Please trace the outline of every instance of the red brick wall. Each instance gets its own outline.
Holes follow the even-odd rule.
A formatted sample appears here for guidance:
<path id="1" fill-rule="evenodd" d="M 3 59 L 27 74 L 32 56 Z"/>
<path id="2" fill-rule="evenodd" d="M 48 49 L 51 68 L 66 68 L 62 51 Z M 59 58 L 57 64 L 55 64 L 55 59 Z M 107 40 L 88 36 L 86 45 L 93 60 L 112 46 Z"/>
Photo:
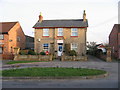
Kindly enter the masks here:
<path id="1" fill-rule="evenodd" d="M 24 32 L 23 32 L 21 27 L 19 23 L 15 23 L 17 24 L 9 31 L 9 39 L 12 39 L 12 42 L 9 43 L 9 53 L 11 50 L 10 51 L 11 46 L 12 48 L 16 47 L 20 47 L 22 49 L 26 48 L 25 47 L 25 37 Z M 18 35 L 20 37 L 20 41 L 18 43 L 17 39 Z"/>
<path id="2" fill-rule="evenodd" d="M 115 24 L 109 36 L 109 45 L 111 46 L 112 50 L 112 56 L 116 58 L 118 58 L 119 49 L 118 46 L 118 29 Z M 113 48 L 114 46 L 114 50 Z"/>
<path id="3" fill-rule="evenodd" d="M 120 59 L 120 33 L 118 33 L 118 48 L 119 52 L 118 55 L 118 59 Z"/>
<path id="4" fill-rule="evenodd" d="M 0 42 L 4 43 L 3 52 L 3 54 L 7 54 L 8 53 L 8 49 L 9 45 L 8 42 L 9 38 L 8 34 L 4 34 L 4 39 L 2 40 L 0 40 Z"/>
<path id="5" fill-rule="evenodd" d="M 12 56 L 9 55 L 13 54 L 14 50 L 14 47 L 20 47 L 22 49 L 26 48 L 25 47 L 25 37 L 24 32 L 23 32 L 21 27 L 19 23 L 16 23 L 12 29 L 11 27 L 11 30 L 7 33 L 9 34 L 4 34 L 4 40 L 0 40 L 0 42 L 3 42 L 4 43 L 3 54 L 4 55 L 2 55 L 4 59 L 11 59 Z M 20 40 L 21 41 L 17 42 L 17 36 L 21 37 L 20 38 Z M 7 56 L 8 55 L 10 56 Z"/>
<path id="6" fill-rule="evenodd" d="M 16 46 L 22 48 L 20 49 L 25 49 L 25 42 L 26 38 L 24 32 L 22 30 L 21 26 L 18 24 L 19 27 L 18 28 L 16 31 L 16 36 L 19 36 L 20 37 L 20 41 L 19 43 L 18 41 Z"/>

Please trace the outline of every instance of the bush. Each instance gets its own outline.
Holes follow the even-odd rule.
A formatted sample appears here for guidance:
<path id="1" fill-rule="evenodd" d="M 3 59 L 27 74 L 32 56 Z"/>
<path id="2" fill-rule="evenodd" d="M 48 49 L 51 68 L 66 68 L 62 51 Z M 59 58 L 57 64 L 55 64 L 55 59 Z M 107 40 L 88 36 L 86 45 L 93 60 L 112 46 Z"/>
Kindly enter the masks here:
<path id="1" fill-rule="evenodd" d="M 70 56 L 77 56 L 77 54 L 75 50 L 70 50 L 69 53 Z"/>
<path id="2" fill-rule="evenodd" d="M 36 54 L 33 50 L 29 50 L 28 53 L 30 55 L 36 55 Z"/>
<path id="3" fill-rule="evenodd" d="M 27 55 L 27 52 L 23 50 L 20 50 L 19 54 L 22 55 Z"/>
<path id="4" fill-rule="evenodd" d="M 46 55 L 46 53 L 44 52 L 40 52 L 40 55 Z"/>

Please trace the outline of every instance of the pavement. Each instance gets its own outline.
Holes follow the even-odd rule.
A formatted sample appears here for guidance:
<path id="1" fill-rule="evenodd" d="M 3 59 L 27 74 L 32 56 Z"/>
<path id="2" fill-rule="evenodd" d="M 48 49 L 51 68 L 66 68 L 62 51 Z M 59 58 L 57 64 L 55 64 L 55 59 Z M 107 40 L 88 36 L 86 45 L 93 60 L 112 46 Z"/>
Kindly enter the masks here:
<path id="1" fill-rule="evenodd" d="M 17 69 L 21 68 L 34 67 L 72 67 L 76 68 L 80 67 L 81 68 L 91 68 L 104 70 L 108 72 L 109 74 L 109 76 L 103 78 L 87 79 L 83 80 L 77 79 L 40 79 L 36 80 L 32 79 L 18 80 L 3 80 L 2 83 L 3 88 L 118 88 L 118 62 L 106 62 L 99 59 L 95 57 L 91 56 L 87 57 L 89 58 L 88 61 L 84 62 L 85 61 L 61 61 L 57 60 L 50 62 L 39 62 L 31 63 L 25 64 L 27 63 L 21 64 L 17 64 L 9 65 L 5 64 L 6 60 L 2 66 L 2 68 L 3 70 L 17 68 Z"/>

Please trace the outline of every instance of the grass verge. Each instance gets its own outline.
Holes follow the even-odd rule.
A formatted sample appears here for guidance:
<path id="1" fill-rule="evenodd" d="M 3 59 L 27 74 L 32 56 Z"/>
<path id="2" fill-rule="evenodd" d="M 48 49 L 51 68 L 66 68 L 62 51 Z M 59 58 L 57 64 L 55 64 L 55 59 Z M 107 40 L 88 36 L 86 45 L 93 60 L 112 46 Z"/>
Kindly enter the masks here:
<path id="1" fill-rule="evenodd" d="M 7 64 L 15 64 L 22 63 L 26 63 L 39 62 L 49 62 L 47 61 L 9 61 L 11 62 L 7 62 Z"/>
<path id="2" fill-rule="evenodd" d="M 61 76 L 89 76 L 98 75 L 105 74 L 106 72 L 106 71 L 94 69 L 80 68 L 62 68 L 52 67 L 42 68 L 35 67 L 31 68 L 18 69 L 4 70 L 2 72 L 2 76 L 11 77 L 11 76 L 14 77 L 20 77 L 24 76 L 22 77 L 26 76 L 30 77 L 45 76 L 56 76 L 54 77 Z"/>

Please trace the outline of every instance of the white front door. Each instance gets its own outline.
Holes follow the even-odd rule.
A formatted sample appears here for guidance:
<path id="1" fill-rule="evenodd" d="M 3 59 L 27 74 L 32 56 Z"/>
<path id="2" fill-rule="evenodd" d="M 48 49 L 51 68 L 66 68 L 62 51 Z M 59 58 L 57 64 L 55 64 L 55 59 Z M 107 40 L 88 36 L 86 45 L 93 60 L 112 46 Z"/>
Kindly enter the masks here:
<path id="1" fill-rule="evenodd" d="M 61 56 L 63 51 L 63 46 L 62 45 L 58 45 L 58 56 Z"/>

